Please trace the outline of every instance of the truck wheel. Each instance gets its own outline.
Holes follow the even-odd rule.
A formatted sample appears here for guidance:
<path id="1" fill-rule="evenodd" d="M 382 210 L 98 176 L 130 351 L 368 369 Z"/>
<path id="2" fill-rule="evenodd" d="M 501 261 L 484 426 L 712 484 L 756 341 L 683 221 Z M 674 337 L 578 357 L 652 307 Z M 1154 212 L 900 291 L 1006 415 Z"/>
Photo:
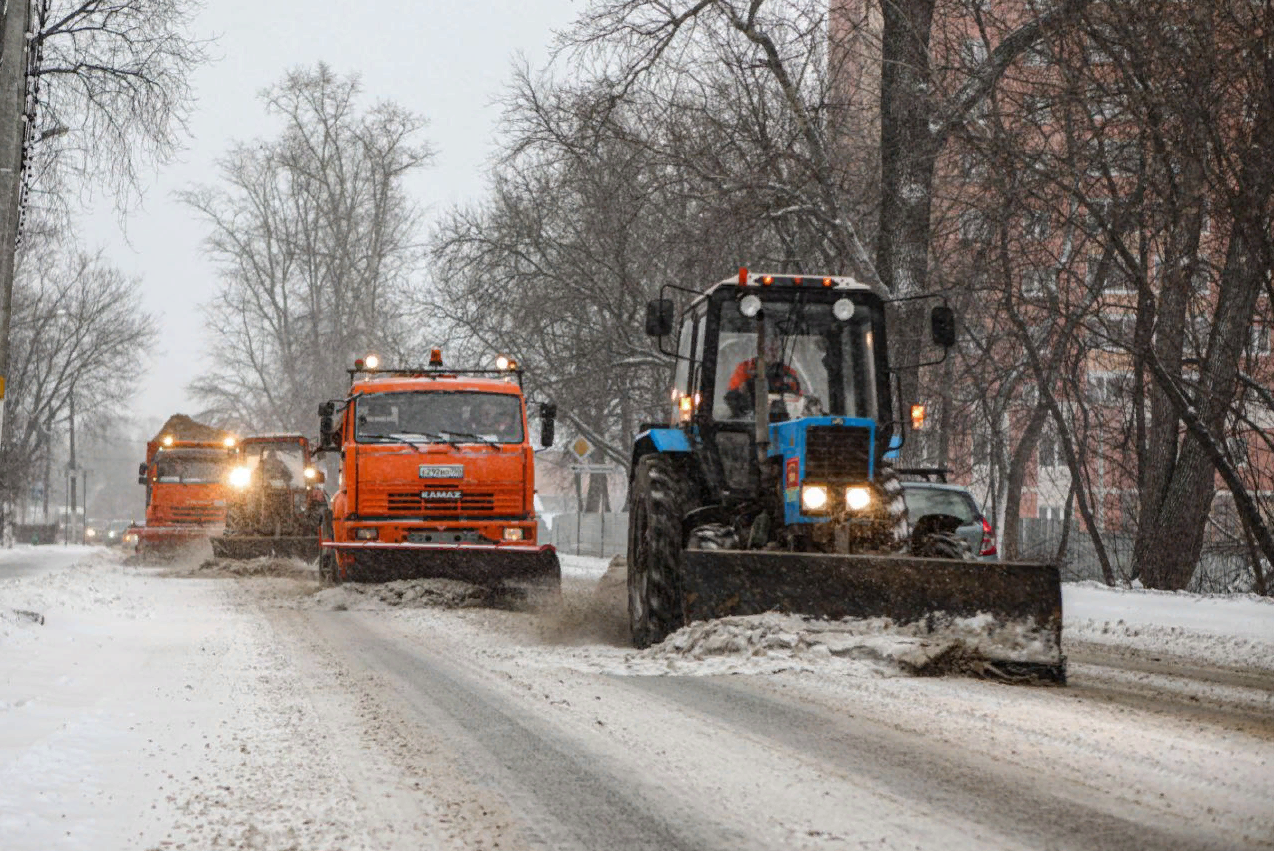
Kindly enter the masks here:
<path id="1" fill-rule="evenodd" d="M 630 518 L 627 568 L 630 631 L 634 645 L 641 649 L 659 642 L 684 624 L 680 576 L 684 543 L 682 521 L 688 508 L 690 487 L 683 473 L 673 459 L 653 453 L 641 459 L 634 473 L 630 496 Z"/>
<path id="2" fill-rule="evenodd" d="M 319 577 L 322 585 L 335 585 L 340 584 L 340 578 L 337 560 L 336 552 L 333 548 L 321 547 L 319 558 Z M 334 525 L 329 514 L 322 518 L 321 527 L 320 542 L 324 540 L 329 541 L 334 541 Z"/>

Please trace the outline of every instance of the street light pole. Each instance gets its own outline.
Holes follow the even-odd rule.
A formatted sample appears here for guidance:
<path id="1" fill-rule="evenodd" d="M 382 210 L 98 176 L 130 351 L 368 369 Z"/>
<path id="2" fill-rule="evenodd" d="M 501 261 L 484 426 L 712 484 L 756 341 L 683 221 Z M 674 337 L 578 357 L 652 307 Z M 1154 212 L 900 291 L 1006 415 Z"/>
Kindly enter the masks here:
<path id="1" fill-rule="evenodd" d="M 3 31 L 0 35 L 0 434 L 3 434 L 5 395 L 5 382 L 8 372 L 10 348 L 10 332 L 16 248 L 20 221 L 24 164 L 24 144 L 28 130 L 27 98 L 28 45 L 27 34 L 31 27 L 31 0 L 5 0 L 3 12 Z"/>

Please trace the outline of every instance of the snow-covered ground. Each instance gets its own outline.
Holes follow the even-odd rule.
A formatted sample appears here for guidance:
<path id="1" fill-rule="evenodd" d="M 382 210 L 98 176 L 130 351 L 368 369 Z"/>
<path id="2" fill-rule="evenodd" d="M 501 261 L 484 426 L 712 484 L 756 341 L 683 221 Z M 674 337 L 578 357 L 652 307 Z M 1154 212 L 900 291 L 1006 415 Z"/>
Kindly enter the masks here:
<path id="1" fill-rule="evenodd" d="M 625 646 L 621 587 L 603 559 L 564 556 L 565 603 L 551 617 L 464 607 L 463 596 L 341 588 L 319 591 L 295 570 L 269 578 L 124 567 L 116 554 L 86 548 L 70 568 L 52 548 L 0 551 L 0 560 L 49 557 L 49 569 L 0 581 L 0 842 L 3 849 L 246 848 L 552 847 L 550 827 L 516 828 L 522 816 L 492 804 L 491 777 L 472 754 L 440 761 L 452 743 L 409 726 L 390 673 L 360 670 L 315 635 L 327 629 L 345 641 L 370 629 L 369 647 L 431 648 L 509 706 L 521 706 L 531 730 L 556 725 L 595 749 L 597 763 L 642 758 L 650 775 L 679 766 L 670 783 L 692 799 L 722 793 L 716 814 L 681 813 L 730 825 L 759 809 L 768 815 L 737 847 L 840 847 L 879 838 L 884 847 L 1040 847 L 1054 843 L 1046 832 L 1007 839 L 1009 827 L 905 808 L 890 783 L 871 785 L 870 799 L 890 818 L 859 824 L 850 811 L 868 792 L 846 792 L 844 766 L 810 780 L 814 756 L 797 757 L 797 742 L 759 749 L 765 732 L 750 733 L 736 745 L 749 771 L 725 758 L 724 730 L 743 730 L 749 700 L 779 701 L 791 717 L 844 712 L 911 740 L 937 724 L 956 753 L 987 760 L 983 777 L 1001 760 L 1027 777 L 1038 759 L 1074 790 L 1067 805 L 1117 813 L 1122 805 L 1142 821 L 1161 804 L 1190 826 L 1191 846 L 1224 848 L 1274 843 L 1274 689 L 1274 603 L 1267 599 L 1113 590 L 1088 583 L 1064 587 L 1066 642 L 1227 671 L 1208 686 L 1106 695 L 1109 682 L 1073 677 L 1073 689 L 1017 689 L 958 678 L 912 679 L 898 663 L 908 635 L 883 638 L 768 615 L 718 628 L 694 627 L 642 653 Z M 807 784 L 841 805 L 827 813 L 792 791 Z M 1185 693 L 1182 715 L 1156 706 L 1160 696 Z M 1092 847 L 1120 847 L 1097 819 Z M 719 698 L 718 688 L 743 689 L 743 697 Z M 1145 847 L 1170 847 L 1176 840 L 1152 838 Z M 931 795 L 922 777 L 907 782 Z M 1137 677 L 1172 678 L 1172 670 Z"/>

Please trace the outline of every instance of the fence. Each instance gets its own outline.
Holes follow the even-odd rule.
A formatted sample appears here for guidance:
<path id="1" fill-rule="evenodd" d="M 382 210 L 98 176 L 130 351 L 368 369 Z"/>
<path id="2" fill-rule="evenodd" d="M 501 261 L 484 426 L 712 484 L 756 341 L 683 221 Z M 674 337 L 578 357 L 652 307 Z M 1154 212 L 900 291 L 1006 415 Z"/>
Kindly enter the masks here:
<path id="1" fill-rule="evenodd" d="M 1188 590 L 1203 593 L 1225 593 L 1252 590 L 1254 578 L 1249 557 L 1244 548 L 1230 543 L 1209 543 L 1205 544 Z M 1068 539 L 1066 552 L 1060 563 L 1062 581 L 1102 580 L 1100 564 L 1090 537 L 1078 522 L 1072 524 Z M 1020 557 L 1024 560 L 1054 560 L 1063 532 L 1064 520 L 1023 518 L 1020 522 Z M 1133 538 L 1130 534 L 1103 533 L 1102 539 L 1117 579 L 1131 575 Z"/>
<path id="2" fill-rule="evenodd" d="M 609 558 L 626 553 L 628 513 L 624 512 L 607 513 L 566 513 L 553 515 L 551 525 L 541 519 L 539 531 L 539 542 L 553 544 L 561 554 Z M 1253 576 L 1248 555 L 1242 548 L 1229 544 L 1206 543 L 1189 590 L 1204 593 L 1222 593 L 1252 590 Z M 1062 581 L 1102 580 L 1100 564 L 1090 537 L 1079 523 L 1072 523 L 1066 553 L 1060 563 Z M 1025 518 L 1020 521 L 1020 558 L 1024 560 L 1054 560 L 1062 535 L 1064 520 Z M 1117 579 L 1131 574 L 1132 535 L 1105 533 L 1103 541 Z"/>
<path id="3" fill-rule="evenodd" d="M 561 554 L 578 555 L 608 558 L 626 553 L 628 512 L 600 513 L 565 513 L 552 516 L 550 525 L 541 520 L 539 527 L 539 542 L 553 544 Z"/>

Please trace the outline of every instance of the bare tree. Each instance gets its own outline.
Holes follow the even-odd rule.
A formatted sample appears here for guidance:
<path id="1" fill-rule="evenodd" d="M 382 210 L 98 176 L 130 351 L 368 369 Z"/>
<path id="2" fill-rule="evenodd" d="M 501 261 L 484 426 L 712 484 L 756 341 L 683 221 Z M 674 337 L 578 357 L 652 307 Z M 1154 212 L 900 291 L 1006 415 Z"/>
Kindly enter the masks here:
<path id="1" fill-rule="evenodd" d="M 34 234 L 22 256 L 14 297 L 13 348 L 3 443 L 0 486 L 6 503 L 13 504 L 29 483 L 41 477 L 53 437 L 66 429 L 72 406 L 78 407 L 78 427 L 91 429 L 119 416 L 141 375 L 144 359 L 158 338 L 156 319 L 145 311 L 139 284 L 105 263 L 100 254 L 85 253 L 65 241 Z"/>
<path id="2" fill-rule="evenodd" d="M 190 28 L 202 4 L 177 0 L 35 0 L 33 77 L 29 180 L 42 208 L 63 209 L 73 191 L 84 192 L 94 180 L 108 189 L 121 211 L 137 198 L 147 168 L 167 162 L 178 148 L 194 101 L 189 75 L 208 59 L 207 42 L 193 35 Z"/>
<path id="3" fill-rule="evenodd" d="M 407 175 L 431 161 L 431 151 L 419 138 L 425 120 L 392 103 L 381 102 L 364 111 L 359 108 L 360 85 L 357 77 L 340 77 L 323 65 L 293 72 L 262 95 L 268 112 L 284 121 L 283 130 L 276 138 L 237 144 L 221 162 L 222 185 L 193 188 L 179 196 L 210 225 L 207 249 L 220 268 L 222 287 L 206 311 L 213 367 L 193 382 L 190 389 L 219 423 L 243 429 L 305 430 L 312 425 L 316 401 L 344 394 L 346 370 L 356 355 L 376 351 L 388 360 L 412 353 L 415 330 L 405 314 L 407 291 L 422 256 L 416 241 L 420 212 L 403 187 Z"/>

